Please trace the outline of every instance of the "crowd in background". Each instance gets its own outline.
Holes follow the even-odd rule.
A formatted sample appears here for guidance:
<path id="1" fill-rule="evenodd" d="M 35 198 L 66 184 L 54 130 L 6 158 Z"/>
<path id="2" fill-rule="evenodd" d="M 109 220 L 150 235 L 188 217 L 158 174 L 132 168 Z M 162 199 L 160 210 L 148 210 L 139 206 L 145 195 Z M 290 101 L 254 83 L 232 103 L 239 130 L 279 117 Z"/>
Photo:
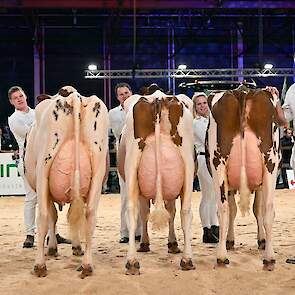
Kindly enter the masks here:
<path id="1" fill-rule="evenodd" d="M 14 151 L 18 149 L 18 146 L 15 139 L 10 130 L 8 126 L 0 126 L 0 150 L 1 152 L 10 151 Z"/>

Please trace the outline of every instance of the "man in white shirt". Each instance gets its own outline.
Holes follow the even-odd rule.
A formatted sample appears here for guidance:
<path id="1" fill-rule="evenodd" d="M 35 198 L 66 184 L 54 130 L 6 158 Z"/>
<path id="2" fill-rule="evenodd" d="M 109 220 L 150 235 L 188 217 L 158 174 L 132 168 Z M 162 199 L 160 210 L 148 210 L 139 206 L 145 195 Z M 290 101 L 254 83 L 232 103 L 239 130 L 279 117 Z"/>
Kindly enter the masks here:
<path id="1" fill-rule="evenodd" d="M 286 120 L 289 121 L 293 120 L 293 128 L 295 125 L 295 83 L 293 84 L 292 84 L 286 93 L 285 99 L 284 103 L 282 107 Z M 295 175 L 295 146 L 294 144 L 292 151 L 291 159 L 290 160 L 290 164 L 293 169 Z M 295 255 L 294 257 L 289 258 L 285 261 L 288 263 L 295 264 Z"/>
<path id="2" fill-rule="evenodd" d="M 110 127 L 116 139 L 116 146 L 118 150 L 120 136 L 126 120 L 126 114 L 124 110 L 124 106 L 123 105 L 125 100 L 132 95 L 132 91 L 130 85 L 126 83 L 120 83 L 115 86 L 115 92 L 118 102 L 119 100 L 120 105 L 114 108 L 109 111 Z M 127 209 L 128 201 L 126 189 L 126 185 L 122 178 L 118 175 L 119 179 L 121 200 L 121 214 L 120 237 L 120 243 L 129 243 L 128 217 L 128 211 Z M 135 239 L 140 242 L 141 234 L 141 227 L 140 216 L 138 216 L 138 222 L 136 231 L 136 235 Z"/>
<path id="3" fill-rule="evenodd" d="M 8 97 L 11 104 L 15 107 L 15 111 L 8 119 L 9 127 L 15 138 L 18 144 L 19 148 L 19 158 L 17 162 L 18 166 L 18 170 L 20 174 L 24 180 L 25 191 L 24 214 L 24 220 L 26 232 L 26 238 L 23 244 L 23 248 L 32 248 L 34 244 L 35 226 L 35 216 L 37 201 L 37 195 L 35 191 L 31 188 L 24 176 L 24 170 L 23 161 L 25 138 L 27 133 L 31 127 L 35 120 L 35 111 L 28 106 L 27 102 L 27 98 L 25 93 L 21 87 L 17 86 L 14 86 L 9 89 L 8 93 Z M 65 243 L 69 244 L 71 241 L 63 238 L 57 233 L 57 243 Z"/>
<path id="4" fill-rule="evenodd" d="M 209 173 L 206 162 L 205 153 L 205 144 L 206 132 L 209 121 L 209 108 L 206 94 L 202 92 L 194 93 L 193 99 L 194 107 L 194 119 L 193 123 L 194 143 L 197 156 L 198 169 L 197 173 L 199 180 L 202 195 L 199 209 L 200 217 L 203 229 L 203 243 L 218 243 L 219 239 L 219 228 L 218 224 L 216 200 L 213 183 L 213 179 Z"/>
<path id="5" fill-rule="evenodd" d="M 293 128 L 295 125 L 295 83 L 293 84 L 292 84 L 286 93 L 285 99 L 284 103 L 282 107 L 286 120 L 289 121 L 293 120 Z M 290 160 L 290 164 L 292 167 L 295 174 L 295 146 L 293 146 L 291 159 Z"/>

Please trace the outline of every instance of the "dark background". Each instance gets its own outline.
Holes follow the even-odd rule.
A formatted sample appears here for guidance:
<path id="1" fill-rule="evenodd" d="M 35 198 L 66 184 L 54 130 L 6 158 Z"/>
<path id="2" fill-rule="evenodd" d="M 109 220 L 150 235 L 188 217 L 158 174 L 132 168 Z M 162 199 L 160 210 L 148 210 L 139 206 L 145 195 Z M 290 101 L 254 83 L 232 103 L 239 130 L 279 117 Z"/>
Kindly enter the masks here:
<path id="1" fill-rule="evenodd" d="M 7 117 L 14 111 L 8 102 L 7 91 L 13 85 L 21 85 L 28 95 L 30 106 L 34 106 L 34 44 L 43 44 L 45 82 L 42 91 L 54 95 L 61 86 L 72 85 L 83 95 L 95 94 L 107 102 L 108 108 L 117 104 L 113 91 L 114 85 L 121 80 L 115 78 L 107 88 L 111 91 L 111 101 L 106 101 L 104 81 L 99 79 L 84 79 L 84 71 L 89 63 L 95 63 L 103 70 L 105 62 L 109 61 L 111 70 L 126 69 L 166 69 L 174 57 L 176 67 L 184 62 L 190 69 L 224 68 L 237 68 L 237 53 L 235 48 L 237 41 L 237 30 L 241 29 L 243 41 L 244 68 L 259 68 L 266 62 L 272 62 L 276 68 L 294 68 L 294 51 L 295 1 L 141 1 L 137 1 L 136 11 L 132 8 L 133 1 L 33 1 L 0 1 L 0 124 L 7 124 Z M 122 79 L 130 84 L 135 93 L 144 85 L 155 82 L 168 91 L 168 79 L 158 79 Z M 272 85 L 282 90 L 284 77 L 255 79 L 259 86 Z M 174 35 L 169 38 L 174 40 L 175 52 L 173 57 L 168 58 L 168 32 L 173 27 Z M 136 15 L 136 43 L 134 39 L 134 15 Z M 290 76 L 287 80 L 289 86 L 293 81 Z M 183 81 L 192 82 L 189 80 L 177 80 L 177 84 Z M 135 47 L 136 54 L 132 55 Z"/>

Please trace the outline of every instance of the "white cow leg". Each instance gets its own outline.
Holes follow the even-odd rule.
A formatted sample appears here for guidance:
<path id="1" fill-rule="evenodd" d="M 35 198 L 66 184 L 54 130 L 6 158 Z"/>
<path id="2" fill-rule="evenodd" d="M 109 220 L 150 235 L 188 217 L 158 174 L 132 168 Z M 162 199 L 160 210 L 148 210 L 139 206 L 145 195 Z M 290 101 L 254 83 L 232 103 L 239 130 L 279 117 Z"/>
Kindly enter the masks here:
<path id="1" fill-rule="evenodd" d="M 175 213 L 176 213 L 175 200 L 170 200 L 169 202 L 168 200 L 165 206 L 170 216 L 169 223 L 168 245 L 168 253 L 176 254 L 181 252 L 178 246 L 178 244 L 176 238 L 174 225 Z"/>
<path id="2" fill-rule="evenodd" d="M 181 224 L 184 236 L 184 249 L 182 257 L 180 264 L 182 270 L 188 270 L 195 269 L 192 260 L 191 238 L 191 229 L 192 213 L 191 208 L 187 208 L 185 200 L 183 200 L 182 203 L 181 214 Z"/>
<path id="3" fill-rule="evenodd" d="M 228 198 L 229 208 L 229 222 L 227 238 L 226 243 L 226 249 L 229 250 L 233 250 L 234 248 L 235 239 L 234 236 L 234 221 L 236 216 L 237 210 L 236 202 L 235 199 L 234 192 L 231 191 L 229 194 Z"/>
<path id="4" fill-rule="evenodd" d="M 264 265 L 263 269 L 266 270 L 272 271 L 275 265 L 274 252 L 272 242 L 272 225 L 274 220 L 275 214 L 273 203 L 274 189 L 275 183 L 275 179 L 274 175 L 276 175 L 275 170 L 272 175 L 267 172 L 265 172 L 263 183 L 263 195 L 264 199 L 263 216 L 263 224 L 265 229 L 266 237 L 265 251 L 264 255 L 263 264 Z"/>
<path id="5" fill-rule="evenodd" d="M 93 238 L 93 234 L 95 229 L 96 223 L 96 218 L 99 196 L 100 196 L 101 186 L 98 191 L 96 191 L 93 195 L 93 192 L 88 195 L 90 195 L 90 199 L 87 205 L 86 214 L 86 222 L 87 220 L 85 237 L 86 241 L 85 248 L 85 253 L 82 260 L 82 271 L 80 277 L 83 278 L 92 275 L 93 271 L 92 250 Z M 91 199 L 91 196 L 95 196 L 93 197 Z"/>
<path id="6" fill-rule="evenodd" d="M 129 227 L 129 247 L 127 257 L 126 270 L 126 274 L 133 274 L 131 275 L 139 274 L 140 265 L 136 256 L 135 238 L 135 234 L 137 222 L 138 214 L 138 200 L 139 192 L 137 183 L 133 182 L 132 187 L 129 191 L 129 203 L 128 207 L 129 217 L 130 226 Z M 135 180 L 136 175 L 134 175 L 133 179 Z"/>
<path id="7" fill-rule="evenodd" d="M 217 169 L 219 169 L 211 171 L 216 174 L 214 178 L 214 186 L 216 194 L 217 206 L 217 210 L 219 222 L 219 243 L 217 247 L 217 266 L 224 266 L 230 263 L 228 257 L 227 259 L 227 254 L 226 243 L 229 225 L 229 196 L 227 174 L 225 164 L 220 164 Z"/>
<path id="8" fill-rule="evenodd" d="M 125 165 L 125 171 L 127 191 L 128 201 L 129 227 L 129 245 L 127 257 L 127 261 L 125 266 L 127 275 L 136 275 L 140 274 L 140 265 L 136 255 L 135 238 L 135 234 L 137 225 L 137 221 L 139 208 L 138 204 L 139 196 L 139 192 L 138 181 L 137 177 L 139 161 L 142 153 L 138 146 L 137 142 L 133 142 L 130 147 L 130 151 L 126 154 Z"/>
<path id="9" fill-rule="evenodd" d="M 148 252 L 150 251 L 150 247 L 148 232 L 148 219 L 150 211 L 150 200 L 140 197 L 140 215 L 142 224 L 142 228 L 141 239 L 140 248 L 136 251 L 139 252 Z"/>
<path id="10" fill-rule="evenodd" d="M 190 270 L 195 269 L 192 260 L 191 235 L 191 230 L 192 212 L 191 207 L 193 179 L 194 163 L 193 159 L 184 154 L 185 153 L 185 149 L 181 151 L 182 157 L 184 161 L 185 167 L 185 180 L 183 188 L 183 193 L 181 196 L 181 213 L 180 211 L 181 219 L 181 224 L 184 236 L 184 249 L 182 257 L 180 264 L 182 270 Z"/>
<path id="11" fill-rule="evenodd" d="M 44 248 L 45 238 L 48 231 L 49 207 L 48 209 L 49 204 L 48 199 L 48 182 L 46 176 L 40 175 L 40 181 L 37 185 L 37 192 L 43 192 L 39 195 L 38 204 L 38 212 L 37 227 L 38 231 L 37 240 L 37 255 L 35 261 L 34 270 L 34 274 L 39 277 L 45 277 L 47 274 L 47 270 L 45 262 L 45 252 Z"/>
<path id="12" fill-rule="evenodd" d="M 263 194 L 262 189 L 259 189 L 259 190 L 255 192 L 255 197 L 253 205 L 253 212 L 257 221 L 257 237 L 258 249 L 265 249 L 265 233 L 264 229 L 262 212 L 263 208 Z"/>
<path id="13" fill-rule="evenodd" d="M 84 255 L 84 251 L 82 250 L 81 243 L 81 239 L 80 234 L 82 233 L 80 228 L 76 227 L 70 226 L 70 233 L 72 244 L 72 254 L 75 256 L 82 256 Z M 69 216 L 72 209 L 72 204 L 71 204 L 69 209 L 68 216 Z"/>
<path id="14" fill-rule="evenodd" d="M 185 182 L 184 189 L 184 193 L 181 197 L 181 209 L 180 213 L 181 221 L 181 225 L 183 233 L 184 239 L 184 245 L 183 254 L 180 262 L 180 266 L 182 270 L 188 270 L 195 269 L 195 265 L 194 267 L 192 259 L 191 232 L 191 224 L 193 215 L 192 212 L 191 207 L 192 191 L 192 187 L 186 183 Z M 189 189 L 191 191 L 188 191 L 188 187 Z M 191 184 L 193 183 L 192 181 Z"/>
<path id="15" fill-rule="evenodd" d="M 56 208 L 53 202 L 51 201 L 50 200 L 49 209 L 49 227 L 48 236 L 49 234 L 48 250 L 47 255 L 57 257 L 58 255 L 57 242 L 56 235 L 56 231 L 57 213 Z"/>
<path id="16" fill-rule="evenodd" d="M 223 201 L 222 202 L 221 197 L 218 201 L 218 214 L 220 229 L 219 243 L 217 247 L 217 265 L 221 265 L 220 266 L 224 265 L 229 264 L 229 260 L 227 257 L 226 241 L 227 237 L 228 230 L 229 224 L 229 203 L 227 199 L 223 199 Z"/>

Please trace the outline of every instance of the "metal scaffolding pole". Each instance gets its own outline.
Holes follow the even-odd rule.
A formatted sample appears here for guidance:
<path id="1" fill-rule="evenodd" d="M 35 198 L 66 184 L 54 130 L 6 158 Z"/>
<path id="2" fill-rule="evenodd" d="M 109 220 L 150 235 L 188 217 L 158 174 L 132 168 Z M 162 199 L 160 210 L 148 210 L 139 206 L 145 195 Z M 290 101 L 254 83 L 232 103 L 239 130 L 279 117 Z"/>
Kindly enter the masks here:
<path id="1" fill-rule="evenodd" d="M 175 68 L 175 49 L 174 36 L 175 32 L 174 31 L 174 27 L 170 25 L 168 25 L 168 31 L 167 56 L 168 74 L 167 78 L 168 82 L 168 89 L 172 91 L 173 94 L 175 94 L 175 78 L 171 76 L 170 70 Z"/>
<path id="2" fill-rule="evenodd" d="M 33 45 L 34 73 L 34 95 L 35 99 L 34 103 L 35 105 L 38 103 L 36 99 L 37 96 L 45 92 L 45 46 L 44 41 L 45 43 L 44 32 L 44 28 L 39 28 L 36 24 L 35 33 L 35 41 Z"/>
<path id="3" fill-rule="evenodd" d="M 243 25 L 242 23 L 238 23 L 237 36 L 237 48 L 238 64 L 238 68 L 242 73 L 244 66 L 244 56 L 243 51 L 244 53 L 243 40 Z M 242 75 L 238 77 L 238 81 L 242 82 L 244 80 L 244 76 Z"/>

